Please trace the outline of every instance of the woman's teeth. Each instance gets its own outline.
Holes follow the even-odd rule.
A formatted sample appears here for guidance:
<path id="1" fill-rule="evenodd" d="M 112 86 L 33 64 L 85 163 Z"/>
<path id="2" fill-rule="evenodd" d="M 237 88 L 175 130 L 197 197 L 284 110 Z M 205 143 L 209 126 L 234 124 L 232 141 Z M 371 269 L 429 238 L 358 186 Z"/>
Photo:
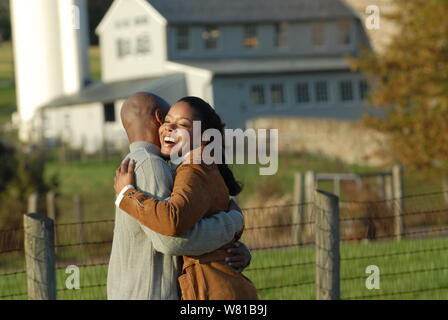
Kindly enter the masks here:
<path id="1" fill-rule="evenodd" d="M 165 137 L 164 140 L 166 142 L 170 142 L 175 143 L 176 142 L 174 138 L 170 137 Z"/>

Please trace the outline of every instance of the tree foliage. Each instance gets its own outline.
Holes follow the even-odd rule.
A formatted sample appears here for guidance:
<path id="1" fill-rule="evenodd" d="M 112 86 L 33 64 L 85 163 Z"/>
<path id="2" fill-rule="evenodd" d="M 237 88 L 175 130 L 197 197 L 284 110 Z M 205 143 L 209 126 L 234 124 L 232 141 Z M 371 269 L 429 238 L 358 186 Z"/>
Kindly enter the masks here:
<path id="1" fill-rule="evenodd" d="M 365 73 L 371 83 L 370 100 L 372 104 L 381 107 L 387 108 L 388 117 L 383 118 L 374 118 L 370 116 L 365 118 L 365 124 L 389 135 L 390 141 L 388 148 L 392 153 L 395 159 L 403 163 L 419 168 L 426 168 L 448 164 L 448 0 L 395 0 L 397 11 L 386 18 L 391 19 L 400 29 L 385 52 L 380 55 L 372 52 L 366 52 L 353 61 L 354 68 Z"/>
<path id="2" fill-rule="evenodd" d="M 22 216 L 27 210 L 27 201 L 30 194 L 36 193 L 42 196 L 51 189 L 54 190 L 58 187 L 58 181 L 57 176 L 53 176 L 48 183 L 45 179 L 45 150 L 35 147 L 26 147 L 10 143 L 5 140 L 0 139 L 0 204 L 0 229 L 13 228 L 20 225 Z M 45 208 L 38 208 L 44 213 Z"/>
<path id="3" fill-rule="evenodd" d="M 98 38 L 95 33 L 95 29 L 98 25 L 114 0 L 88 0 L 87 3 L 88 7 L 89 23 L 89 31 L 90 43 L 94 45 L 98 44 Z M 0 40 L 11 40 L 10 12 L 9 5 L 9 0 L 0 0 Z"/>

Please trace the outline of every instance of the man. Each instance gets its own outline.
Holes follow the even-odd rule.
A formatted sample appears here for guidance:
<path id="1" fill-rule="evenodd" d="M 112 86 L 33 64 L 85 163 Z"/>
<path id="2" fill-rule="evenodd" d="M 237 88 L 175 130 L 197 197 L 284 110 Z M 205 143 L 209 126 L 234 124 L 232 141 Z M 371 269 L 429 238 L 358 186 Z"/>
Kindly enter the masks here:
<path id="1" fill-rule="evenodd" d="M 116 211 L 114 235 L 108 273 L 107 286 L 108 299 L 179 299 L 179 291 L 177 279 L 181 272 L 182 262 L 180 255 L 199 255 L 213 251 L 231 241 L 234 237 L 243 227 L 243 218 L 241 213 L 235 210 L 225 213 L 220 213 L 201 220 L 188 232 L 179 237 L 170 237 L 159 234 L 145 227 L 117 207 Z M 161 98 L 155 95 L 147 93 L 136 93 L 126 100 L 121 111 L 121 118 L 130 143 L 130 152 L 126 158 L 130 158 L 136 161 L 135 173 L 136 177 L 136 184 L 139 189 L 160 200 L 164 200 L 170 196 L 173 185 L 173 172 L 170 166 L 160 155 L 160 144 L 158 130 L 169 108 L 168 104 Z M 247 265 L 250 260 L 250 254 L 245 246 L 241 244 L 239 248 L 230 249 L 228 260 L 235 269 L 239 270 Z M 117 202 L 121 201 L 118 195 Z"/>

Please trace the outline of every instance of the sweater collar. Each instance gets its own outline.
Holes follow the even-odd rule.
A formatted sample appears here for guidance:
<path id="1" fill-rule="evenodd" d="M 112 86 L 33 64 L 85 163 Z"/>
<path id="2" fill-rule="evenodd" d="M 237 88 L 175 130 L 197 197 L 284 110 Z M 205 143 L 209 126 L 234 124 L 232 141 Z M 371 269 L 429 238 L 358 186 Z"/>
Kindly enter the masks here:
<path id="1" fill-rule="evenodd" d="M 144 149 L 148 151 L 149 153 L 154 154 L 158 156 L 161 156 L 160 149 L 159 147 L 151 143 L 144 141 L 138 141 L 131 143 L 129 147 L 131 152 L 133 152 L 139 149 Z"/>

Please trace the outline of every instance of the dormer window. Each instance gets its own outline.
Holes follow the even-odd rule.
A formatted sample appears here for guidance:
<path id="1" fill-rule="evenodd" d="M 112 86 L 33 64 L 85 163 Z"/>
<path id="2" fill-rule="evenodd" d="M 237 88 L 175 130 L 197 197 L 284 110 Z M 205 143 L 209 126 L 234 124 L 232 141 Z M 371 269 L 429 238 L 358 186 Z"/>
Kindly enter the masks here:
<path id="1" fill-rule="evenodd" d="M 338 43 L 341 45 L 349 45 L 351 41 L 350 32 L 350 21 L 348 20 L 342 20 L 338 22 Z"/>
<path id="2" fill-rule="evenodd" d="M 249 48 L 256 48 L 259 46 L 259 42 L 257 34 L 257 29 L 256 25 L 248 25 L 244 26 L 244 36 L 243 43 L 244 47 Z"/>
<path id="3" fill-rule="evenodd" d="M 274 25 L 274 46 L 277 48 L 284 48 L 288 46 L 287 36 L 288 30 L 288 25 L 286 22 L 282 22 Z"/>
<path id="4" fill-rule="evenodd" d="M 217 26 L 215 26 L 209 25 L 211 26 L 206 26 L 204 32 L 202 33 L 202 37 L 204 41 L 204 45 L 205 49 L 217 49 L 219 44 L 219 40 L 220 32 Z"/>
<path id="5" fill-rule="evenodd" d="M 178 26 L 180 27 L 176 27 L 176 48 L 179 50 L 189 50 L 190 48 L 190 31 L 188 27 L 186 26 Z"/>
<path id="6" fill-rule="evenodd" d="M 312 23 L 312 44 L 315 46 L 320 47 L 318 46 L 323 46 L 325 42 L 325 26 L 324 22 L 320 21 L 316 21 Z"/>

